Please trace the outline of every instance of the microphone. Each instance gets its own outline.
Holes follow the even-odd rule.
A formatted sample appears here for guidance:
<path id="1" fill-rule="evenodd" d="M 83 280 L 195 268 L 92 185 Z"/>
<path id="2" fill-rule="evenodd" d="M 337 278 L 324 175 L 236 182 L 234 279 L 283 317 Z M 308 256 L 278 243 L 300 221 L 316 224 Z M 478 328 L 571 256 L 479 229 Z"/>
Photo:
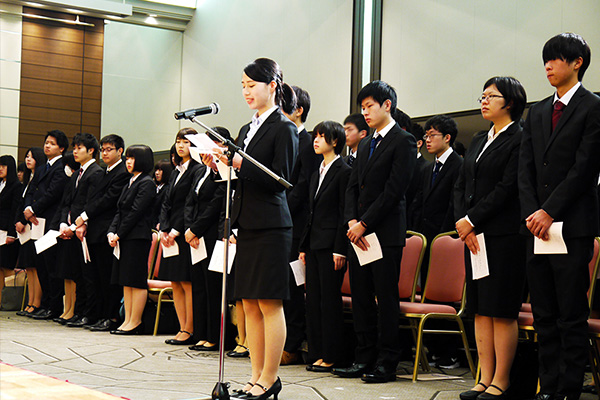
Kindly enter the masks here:
<path id="1" fill-rule="evenodd" d="M 216 114 L 220 111 L 220 106 L 216 103 L 211 103 L 210 105 L 203 107 L 177 112 L 173 115 L 176 120 L 185 119 L 191 119 L 196 116 L 208 114 Z"/>

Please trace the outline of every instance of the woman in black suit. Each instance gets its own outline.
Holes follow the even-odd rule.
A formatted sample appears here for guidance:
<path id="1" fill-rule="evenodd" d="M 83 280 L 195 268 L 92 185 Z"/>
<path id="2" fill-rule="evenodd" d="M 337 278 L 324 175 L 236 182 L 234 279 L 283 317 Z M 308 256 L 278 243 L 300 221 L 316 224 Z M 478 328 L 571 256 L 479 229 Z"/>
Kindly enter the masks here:
<path id="1" fill-rule="evenodd" d="M 194 343 L 193 334 L 193 303 L 191 279 L 191 260 L 190 247 L 185 241 L 184 207 L 198 164 L 191 156 L 189 148 L 191 144 L 186 135 L 198 134 L 193 128 L 183 128 L 176 135 L 176 153 L 181 160 L 175 171 L 171 174 L 168 191 L 162 206 L 160 220 L 161 242 L 164 247 L 170 247 L 177 243 L 179 254 L 171 257 L 164 257 L 164 251 L 158 278 L 172 282 L 174 304 L 180 326 L 180 330 L 174 338 L 165 340 L 165 343 L 175 345 L 186 345 Z"/>
<path id="2" fill-rule="evenodd" d="M 5 277 L 11 275 L 16 263 L 19 249 L 19 245 L 14 222 L 20 202 L 21 191 L 18 189 L 22 188 L 17 176 L 15 159 L 10 155 L 0 156 L 0 229 L 6 236 L 4 242 L 0 242 L 0 304 L 1 302 L 1 292 L 4 285 Z"/>
<path id="3" fill-rule="evenodd" d="M 346 234 L 347 228 L 343 217 L 346 188 L 352 168 L 344 162 L 340 154 L 345 145 L 345 134 L 343 126 L 334 121 L 325 121 L 315 127 L 313 133 L 314 153 L 323 155 L 324 159 L 319 169 L 311 176 L 309 190 L 309 219 L 301 241 L 299 259 L 306 264 L 306 295 L 307 331 L 309 359 L 315 363 L 307 366 L 307 370 L 317 372 L 330 372 L 335 364 L 341 361 L 342 351 L 340 339 L 343 335 L 343 307 L 340 289 L 342 284 L 348 244 Z"/>
<path id="4" fill-rule="evenodd" d="M 481 368 L 481 379 L 472 390 L 459 394 L 462 400 L 474 399 L 485 400 L 503 398 L 510 384 L 509 375 L 516 349 L 518 334 L 517 317 L 521 305 L 525 274 L 525 254 L 524 239 L 519 235 L 520 221 L 520 211 L 517 182 L 518 158 L 522 131 L 520 121 L 526 102 L 526 91 L 516 79 L 508 77 L 494 77 L 486 82 L 480 99 L 482 116 L 493 124 L 490 130 L 477 133 L 468 150 L 455 187 L 455 205 L 456 229 L 466 245 L 465 256 L 467 283 L 467 311 L 475 315 L 475 332 Z M 484 237 L 490 274 L 477 280 L 473 279 L 470 253 L 476 254 L 481 248 L 476 235 L 483 233 Z"/>
<path id="5" fill-rule="evenodd" d="M 134 145 L 127 148 L 125 154 L 127 171 L 132 174 L 128 185 L 124 187 L 117 204 L 117 212 L 108 231 L 108 241 L 111 247 L 119 246 L 119 258 L 114 259 L 112 275 L 112 283 L 123 286 L 124 296 L 125 319 L 118 329 L 110 332 L 111 334 L 128 335 L 140 333 L 143 312 L 147 299 L 147 279 L 148 273 L 147 258 L 140 255 L 149 254 L 152 238 L 151 211 L 155 196 L 155 186 L 149 174 L 152 170 L 153 158 L 153 153 L 149 146 L 141 145 Z"/>
<path id="6" fill-rule="evenodd" d="M 154 179 L 156 186 L 156 195 L 152 210 L 152 226 L 159 230 L 158 224 L 163 201 L 167 192 L 169 179 L 173 169 L 171 161 L 165 159 L 158 161 L 154 168 Z"/>

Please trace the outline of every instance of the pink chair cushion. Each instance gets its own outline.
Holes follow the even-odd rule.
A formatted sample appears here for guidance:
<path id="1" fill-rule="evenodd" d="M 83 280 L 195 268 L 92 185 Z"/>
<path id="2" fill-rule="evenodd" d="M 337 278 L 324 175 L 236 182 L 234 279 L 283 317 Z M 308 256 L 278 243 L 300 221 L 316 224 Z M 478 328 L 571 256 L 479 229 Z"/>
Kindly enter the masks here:
<path id="1" fill-rule="evenodd" d="M 519 311 L 518 321 L 518 325 L 521 326 L 533 326 L 533 322 L 534 320 L 533 315 L 531 312 L 527 312 L 521 311 L 520 313 Z"/>
<path id="2" fill-rule="evenodd" d="M 420 303 L 404 302 L 400 302 L 400 312 L 404 314 L 425 314 L 434 313 L 456 315 L 457 311 L 454 307 L 447 305 L 440 304 Z"/>
<path id="3" fill-rule="evenodd" d="M 147 280 L 149 289 L 161 289 L 170 288 L 173 286 L 172 285 L 171 281 L 153 280 Z"/>

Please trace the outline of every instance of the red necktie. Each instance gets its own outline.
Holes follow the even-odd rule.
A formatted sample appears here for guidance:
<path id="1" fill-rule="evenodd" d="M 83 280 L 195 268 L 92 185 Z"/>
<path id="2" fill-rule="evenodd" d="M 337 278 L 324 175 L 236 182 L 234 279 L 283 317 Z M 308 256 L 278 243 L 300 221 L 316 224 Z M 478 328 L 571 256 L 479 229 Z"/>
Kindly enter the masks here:
<path id="1" fill-rule="evenodd" d="M 76 187 L 78 187 L 78 185 L 83 173 L 83 168 L 80 168 L 78 177 L 76 181 Z"/>
<path id="2" fill-rule="evenodd" d="M 559 101 L 555 101 L 552 116 L 552 130 L 554 131 L 555 128 L 562 114 L 564 109 L 566 106 L 565 104 Z"/>

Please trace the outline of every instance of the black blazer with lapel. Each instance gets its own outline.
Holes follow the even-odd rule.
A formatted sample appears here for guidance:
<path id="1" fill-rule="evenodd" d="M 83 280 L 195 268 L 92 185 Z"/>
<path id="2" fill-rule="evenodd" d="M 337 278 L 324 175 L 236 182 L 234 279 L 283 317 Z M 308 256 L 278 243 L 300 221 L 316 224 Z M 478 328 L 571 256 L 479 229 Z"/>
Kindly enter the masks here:
<path id="1" fill-rule="evenodd" d="M 521 216 L 523 220 L 539 209 L 543 209 L 556 221 L 563 221 L 563 237 L 568 238 L 597 236 L 599 232 L 598 202 L 596 189 L 599 169 L 600 139 L 600 98 L 581 86 L 574 94 L 561 116 L 554 131 L 552 131 L 551 122 L 553 106 L 553 96 L 545 99 L 531 107 L 524 127 L 519 162 L 519 193 L 521 201 Z"/>
<path id="2" fill-rule="evenodd" d="M 52 227 L 52 222 L 60 206 L 60 204 L 68 178 L 64 171 L 63 159 L 59 159 L 54 162 L 46 172 L 44 166 L 39 169 L 39 176 L 37 183 L 33 189 L 30 204 L 36 216 L 46 219 L 45 231 L 47 232 L 50 228 L 57 229 L 57 227 Z"/>
<path id="3" fill-rule="evenodd" d="M 357 156 L 352 168 L 345 199 L 345 223 L 353 219 L 361 220 L 368 226 L 365 235 L 375 232 L 382 246 L 401 246 L 405 245 L 406 227 L 406 212 L 405 193 L 410 183 L 416 162 L 416 142 L 414 136 L 403 130 L 396 124 L 381 141 L 369 160 L 371 134 L 360 142 Z"/>
<path id="4" fill-rule="evenodd" d="M 0 194 L 0 230 L 7 231 L 9 237 L 17 238 L 17 235 L 15 225 L 15 218 L 18 212 L 22 214 L 23 208 L 19 207 L 22 203 L 22 193 L 24 188 L 17 179 L 9 184 L 8 182 Z"/>
<path id="5" fill-rule="evenodd" d="M 422 179 L 422 189 L 415 200 L 419 205 L 421 214 L 421 218 L 417 226 L 417 231 L 424 234 L 430 242 L 439 233 L 454 230 L 455 224 L 453 206 L 454 188 L 463 160 L 454 150 L 448 157 L 432 186 L 431 182 L 433 173 L 434 163 L 429 163 L 423 172 Z"/>
<path id="6" fill-rule="evenodd" d="M 211 171 L 202 184 L 196 194 L 196 188 L 200 181 L 205 175 L 208 167 L 201 165 L 196 169 L 189 192 L 185 203 L 184 216 L 185 230 L 190 229 L 192 233 L 198 237 L 204 237 L 208 252 L 213 250 L 208 247 L 218 239 L 219 225 L 219 221 L 224 202 L 226 187 L 226 182 L 215 182 L 215 174 Z"/>
<path id="7" fill-rule="evenodd" d="M 287 202 L 285 187 L 247 160 L 244 160 L 237 174 L 238 178 L 231 215 L 232 226 L 239 226 L 245 229 L 258 229 L 287 228 L 293 226 L 291 216 Z M 298 141 L 297 128 L 278 108 L 262 124 L 246 148 L 246 152 L 273 172 L 289 181 L 298 151 Z M 244 140 L 249 129 L 249 123 L 241 128 L 238 138 L 239 145 L 243 146 Z"/>
<path id="8" fill-rule="evenodd" d="M 499 235 L 518 234 L 520 226 L 520 210 L 517 179 L 519 152 L 522 135 L 522 129 L 517 120 L 494 140 L 481 156 L 478 162 L 475 162 L 487 141 L 488 131 L 482 131 L 475 135 L 467 152 L 456 183 L 454 195 L 454 219 L 459 220 L 467 215 L 474 225 L 476 233 L 485 233 L 485 235 Z"/>
<path id="9" fill-rule="evenodd" d="M 129 187 L 129 181 L 122 189 L 121 194 L 117 202 L 116 213 L 107 231 L 118 235 L 120 240 L 129 240 L 138 239 L 151 240 L 152 236 L 152 228 L 151 223 L 152 216 L 150 212 L 156 193 L 156 187 L 151 177 L 146 174 L 142 174 Z"/>
<path id="10" fill-rule="evenodd" d="M 319 172 L 315 171 L 311 178 L 308 198 L 309 210 L 309 216 L 300 245 L 300 251 L 304 252 L 312 250 L 331 249 L 334 254 L 347 255 L 348 241 L 346 236 L 347 224 L 344 218 L 345 193 L 352 168 L 340 158 L 333 162 L 324 179 L 318 192 Z"/>
<path id="11" fill-rule="evenodd" d="M 67 185 L 68 187 L 63 197 L 60 211 L 58 215 L 57 223 L 52 225 L 59 227 L 61 223 L 69 224 L 68 220 L 69 212 L 71 217 L 71 223 L 74 223 L 76 219 L 84 210 L 86 205 L 91 199 L 91 194 L 94 188 L 101 180 L 104 171 L 95 161 L 86 168 L 77 186 L 77 182 L 79 170 L 74 171 Z"/>
<path id="12" fill-rule="evenodd" d="M 89 219 L 88 221 L 87 240 L 91 243 L 106 243 L 106 235 L 115 215 L 117 203 L 125 185 L 127 185 L 131 176 L 127 170 L 124 162 L 121 162 L 109 172 L 103 171 L 104 172 L 99 182 L 92 190 L 90 194 L 91 199 L 85 206 L 85 211 Z"/>
<path id="13" fill-rule="evenodd" d="M 177 177 L 180 173 L 179 170 L 174 170 L 169 179 L 169 187 L 164 199 L 161 211 L 160 220 L 160 230 L 163 232 L 168 232 L 174 229 L 182 235 L 185 233 L 184 214 L 184 210 L 186 199 L 189 193 L 193 178 L 199 165 L 195 160 L 190 159 L 188 167 L 177 183 L 175 184 Z"/>
<path id="14" fill-rule="evenodd" d="M 299 239 L 301 238 L 305 226 L 308 219 L 308 205 L 306 201 L 308 197 L 310 180 L 313 173 L 317 171 L 323 159 L 322 155 L 318 155 L 314 152 L 312 136 L 304 129 L 299 134 L 298 155 L 291 176 L 290 183 L 295 186 L 287 191 L 288 204 L 292 218 L 293 224 L 293 237 Z"/>
<path id="15" fill-rule="evenodd" d="M 417 158 L 414 174 L 406 194 L 407 214 L 407 228 L 411 230 L 418 231 L 419 229 L 420 223 L 422 216 L 422 203 L 416 200 L 422 198 L 423 182 L 423 178 L 426 168 L 433 168 L 432 163 L 428 161 L 422 156 Z"/>

